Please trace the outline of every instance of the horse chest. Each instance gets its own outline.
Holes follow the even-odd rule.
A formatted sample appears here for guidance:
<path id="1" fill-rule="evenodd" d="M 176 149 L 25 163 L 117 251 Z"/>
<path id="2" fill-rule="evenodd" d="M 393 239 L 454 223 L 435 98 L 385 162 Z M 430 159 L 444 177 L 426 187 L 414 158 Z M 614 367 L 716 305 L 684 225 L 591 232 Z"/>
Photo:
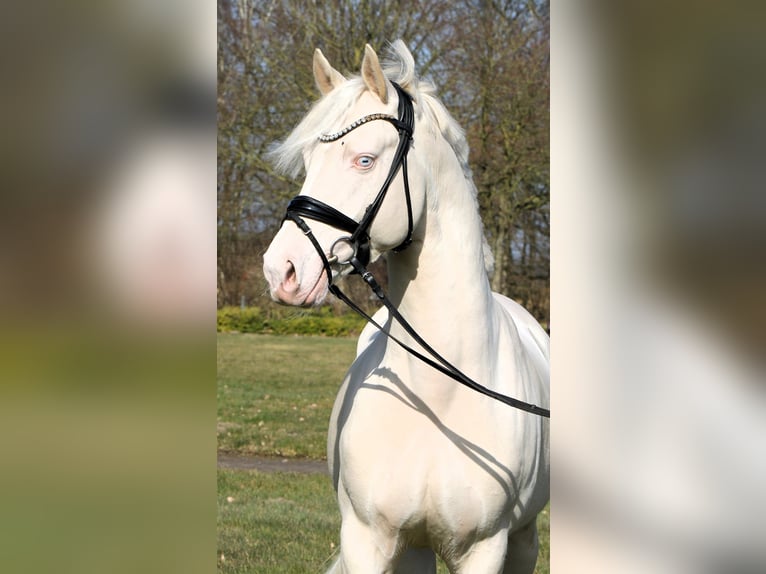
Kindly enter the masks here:
<path id="1" fill-rule="evenodd" d="M 444 538 L 454 541 L 495 529 L 509 520 L 515 500 L 514 478 L 519 472 L 517 461 L 507 447 L 507 436 L 497 428 L 484 432 L 488 425 L 479 425 L 479 431 L 467 421 L 455 422 L 419 406 L 416 396 L 394 391 L 391 387 L 369 380 L 354 392 L 354 407 L 340 424 L 338 440 L 340 471 L 340 483 L 356 513 L 369 523 L 383 522 L 386 527 L 409 531 L 415 538 L 422 536 L 427 539 Z"/>

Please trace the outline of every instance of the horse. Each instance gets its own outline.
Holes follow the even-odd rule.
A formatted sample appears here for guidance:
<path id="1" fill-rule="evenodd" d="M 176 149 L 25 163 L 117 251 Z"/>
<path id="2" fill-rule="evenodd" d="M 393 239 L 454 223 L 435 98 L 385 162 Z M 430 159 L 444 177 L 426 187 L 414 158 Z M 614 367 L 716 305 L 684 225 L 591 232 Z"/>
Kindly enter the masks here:
<path id="1" fill-rule="evenodd" d="M 468 160 L 465 134 L 436 96 L 432 83 L 416 78 L 414 58 L 401 40 L 395 41 L 383 66 L 371 46 L 366 45 L 359 75 L 348 78 L 333 68 L 318 48 L 313 55 L 314 80 L 322 95 L 294 130 L 271 152 L 279 169 L 295 178 L 305 169 L 304 185 L 264 256 L 264 272 L 273 300 L 287 305 L 310 306 L 322 304 L 338 278 L 360 269 L 349 263 L 386 258 L 389 300 L 411 327 L 411 331 L 392 319 L 392 310 L 384 305 L 371 319 L 405 344 L 420 348 L 413 330 L 463 373 L 495 391 L 543 406 L 549 405 L 549 339 L 547 333 L 521 305 L 491 290 L 492 255 L 486 240 Z M 356 358 L 342 382 L 330 418 L 327 455 L 341 516 L 340 549 L 329 573 L 434 573 L 437 553 L 452 573 L 532 573 L 538 554 L 536 518 L 549 500 L 549 419 L 513 408 L 464 386 L 415 357 L 369 323 L 359 337 Z M 413 114 L 409 124 L 396 114 L 409 99 Z"/>

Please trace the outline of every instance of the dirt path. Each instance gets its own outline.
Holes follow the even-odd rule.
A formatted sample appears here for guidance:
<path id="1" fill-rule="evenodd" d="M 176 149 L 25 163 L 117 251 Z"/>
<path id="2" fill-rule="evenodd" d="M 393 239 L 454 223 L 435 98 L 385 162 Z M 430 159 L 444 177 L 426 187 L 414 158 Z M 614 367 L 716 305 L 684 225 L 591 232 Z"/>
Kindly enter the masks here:
<path id="1" fill-rule="evenodd" d="M 326 460 L 322 461 L 307 459 L 295 459 L 254 456 L 220 452 L 217 453 L 217 464 L 218 468 L 241 470 L 256 470 L 262 472 L 288 472 L 304 474 L 329 474 Z"/>

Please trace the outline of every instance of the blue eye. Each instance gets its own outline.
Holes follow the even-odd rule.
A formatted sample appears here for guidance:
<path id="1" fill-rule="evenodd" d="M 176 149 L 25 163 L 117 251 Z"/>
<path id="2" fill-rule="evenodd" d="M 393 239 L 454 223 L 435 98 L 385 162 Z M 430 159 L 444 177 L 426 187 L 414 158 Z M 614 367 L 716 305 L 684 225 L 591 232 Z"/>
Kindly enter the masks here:
<path id="1" fill-rule="evenodd" d="M 374 165 L 375 159 L 372 155 L 359 155 L 354 161 L 354 166 L 364 170 L 369 169 Z"/>

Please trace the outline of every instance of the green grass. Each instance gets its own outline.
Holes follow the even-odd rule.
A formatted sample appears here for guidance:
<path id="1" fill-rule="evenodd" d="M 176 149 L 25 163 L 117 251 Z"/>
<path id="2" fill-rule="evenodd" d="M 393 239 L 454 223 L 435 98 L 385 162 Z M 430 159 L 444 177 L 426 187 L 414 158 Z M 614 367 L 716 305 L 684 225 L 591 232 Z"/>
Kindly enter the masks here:
<path id="1" fill-rule="evenodd" d="M 218 571 L 222 574 L 308 574 L 325 572 L 338 550 L 340 521 L 330 479 L 323 475 L 300 475 L 288 473 L 265 474 L 256 472 L 220 470 L 218 474 Z M 549 508 L 539 515 L 540 550 L 535 574 L 549 574 Z M 441 574 L 449 573 L 443 563 L 439 560 L 437 572 Z"/>
<path id="2" fill-rule="evenodd" d="M 218 572 L 234 574 L 254 573 L 281 574 L 305 574 L 324 572 L 338 547 L 340 519 L 330 478 L 324 475 L 301 475 L 286 473 L 267 474 L 255 472 L 218 470 Z"/>
<path id="3" fill-rule="evenodd" d="M 242 334 L 218 334 L 218 449 L 248 454 L 326 459 L 326 437 L 330 414 L 336 393 L 348 368 L 354 359 L 356 340 L 348 338 L 309 337 Z"/>
<path id="4" fill-rule="evenodd" d="M 539 543 L 539 549 L 538 558 L 535 570 L 535 574 L 550 574 L 550 503 L 548 503 L 543 511 L 538 515 L 537 520 Z"/>

